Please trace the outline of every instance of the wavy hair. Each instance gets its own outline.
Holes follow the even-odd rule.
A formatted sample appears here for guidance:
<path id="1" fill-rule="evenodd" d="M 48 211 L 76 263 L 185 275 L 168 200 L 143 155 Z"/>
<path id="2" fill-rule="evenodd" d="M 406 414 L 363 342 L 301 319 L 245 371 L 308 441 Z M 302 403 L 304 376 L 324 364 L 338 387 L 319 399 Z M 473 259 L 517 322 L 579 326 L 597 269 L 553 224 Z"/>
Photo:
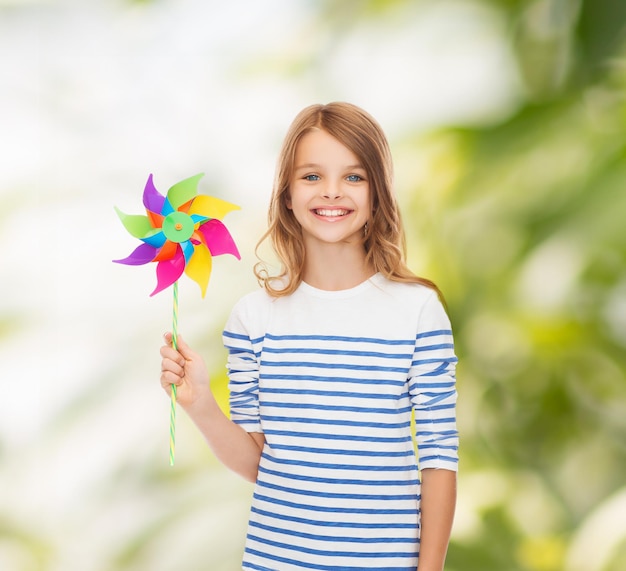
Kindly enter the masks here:
<path id="1" fill-rule="evenodd" d="M 263 261 L 256 264 L 254 271 L 259 282 L 271 296 L 277 297 L 289 295 L 295 291 L 302 281 L 305 257 L 304 244 L 300 225 L 287 205 L 297 146 L 301 138 L 313 129 L 320 129 L 325 131 L 351 150 L 365 168 L 369 183 L 372 213 L 364 230 L 363 242 L 367 262 L 378 272 L 393 281 L 421 284 L 434 289 L 441 298 L 441 292 L 432 281 L 415 275 L 406 265 L 406 241 L 400 213 L 393 189 L 393 166 L 390 150 L 385 134 L 379 125 L 368 113 L 356 106 L 345 102 L 335 102 L 324 105 L 316 104 L 305 108 L 297 115 L 289 128 L 280 151 L 268 214 L 268 229 L 258 242 L 256 249 L 257 256 L 261 244 L 269 239 L 281 264 L 280 274 L 271 277 Z"/>

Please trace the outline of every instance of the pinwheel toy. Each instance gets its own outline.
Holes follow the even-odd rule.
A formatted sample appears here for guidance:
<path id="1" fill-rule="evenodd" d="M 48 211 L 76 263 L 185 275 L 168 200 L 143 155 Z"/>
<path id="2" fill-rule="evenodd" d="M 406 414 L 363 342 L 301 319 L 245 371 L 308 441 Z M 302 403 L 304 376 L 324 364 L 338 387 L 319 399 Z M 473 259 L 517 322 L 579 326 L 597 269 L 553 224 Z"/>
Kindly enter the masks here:
<path id="1" fill-rule="evenodd" d="M 185 273 L 200 286 L 202 297 L 206 294 L 212 267 L 212 257 L 223 254 L 231 254 L 239 259 L 240 255 L 231 234 L 221 220 L 225 215 L 240 207 L 215 197 L 197 194 L 197 186 L 202 173 L 174 184 L 164 196 L 156 190 L 152 174 L 148 178 L 143 195 L 143 202 L 147 215 L 127 215 L 115 207 L 116 212 L 127 231 L 143 242 L 127 257 L 113 262 L 130 265 L 141 265 L 156 261 L 157 284 L 151 296 L 173 285 L 173 309 L 172 346 L 177 349 L 178 309 L 178 279 Z M 174 465 L 176 398 L 176 387 L 172 384 L 170 415 L 170 464 Z"/>

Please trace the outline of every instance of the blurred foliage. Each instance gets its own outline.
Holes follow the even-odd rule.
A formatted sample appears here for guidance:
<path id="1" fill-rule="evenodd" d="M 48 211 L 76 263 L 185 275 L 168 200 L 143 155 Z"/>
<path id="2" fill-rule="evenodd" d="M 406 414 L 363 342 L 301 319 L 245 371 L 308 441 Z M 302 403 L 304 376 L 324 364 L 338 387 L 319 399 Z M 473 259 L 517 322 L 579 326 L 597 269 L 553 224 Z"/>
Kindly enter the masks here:
<path id="1" fill-rule="evenodd" d="M 446 570 L 459 571 L 622 571 L 626 565 L 626 523 L 619 507 L 626 490 L 626 196 L 626 3 L 621 0 L 476 0 L 503 19 L 522 87 L 517 106 L 508 116 L 473 126 L 453 125 L 426 133 L 405 133 L 391 144 L 398 153 L 398 171 L 412 173 L 400 181 L 412 266 L 438 283 L 446 296 L 455 331 L 459 358 L 459 425 L 462 437 L 459 507 Z M 239 561 L 244 530 L 229 531 L 246 519 L 248 486 L 219 468 L 192 426 L 181 415 L 179 429 L 180 461 L 174 472 L 164 465 L 163 443 L 152 440 L 139 450 L 124 445 L 123 433 L 113 449 L 119 460 L 81 493 L 91 496 L 91 506 L 63 505 L 73 493 L 57 481 L 47 489 L 63 510 L 58 535 L 46 533 L 56 522 L 29 525 L 0 505 L 0 565 L 11 560 L 16 571 L 92 569 L 100 571 L 195 570 L 201 567 L 216 571 L 232 571 Z M 436 0 L 324 0 L 302 3 L 307 13 L 307 33 L 319 34 L 320 41 L 286 50 L 273 60 L 261 52 L 240 65 L 245 75 L 282 75 L 295 82 L 313 68 L 319 71 L 351 30 L 388 22 L 400 27 L 416 15 L 415 10 Z M 127 348 L 140 346 L 140 332 L 122 336 L 119 357 L 93 375 L 93 380 L 50 425 L 41 442 L 41 455 L 49 461 L 68 452 L 60 442 L 68 426 L 93 426 L 94 455 L 111 453 L 101 435 L 112 423 L 105 410 L 119 396 L 123 374 L 146 366 Z M 212 354 L 214 383 L 223 407 L 227 398 L 222 354 Z M 80 530 L 83 544 L 60 547 L 67 529 Z M 198 344 L 208 347 L 220 346 L 220 331 L 209 331 Z M 3 316 L 0 323 L 2 337 L 22 316 Z M 147 0 L 128 0 L 132 11 L 153 4 Z M 449 1 L 451 13 L 469 0 Z M 39 514 L 24 497 L 26 514 Z M 32 468 L 45 474 L 44 459 Z"/>
<path id="2" fill-rule="evenodd" d="M 450 547 L 448 570 L 504 570 L 617 569 L 624 560 L 624 523 L 620 542 L 598 557 L 571 543 L 588 516 L 626 485 L 626 311 L 626 191 L 626 96 L 626 3 L 547 1 L 496 3 L 508 17 L 512 42 L 526 90 L 526 101 L 513 116 L 498 124 L 469 129 L 450 128 L 403 142 L 426 158 L 426 175 L 413 195 L 411 215 L 418 225 L 412 241 L 429 243 L 427 271 L 435 275 L 448 296 L 460 357 L 460 418 L 463 441 L 462 471 L 483 471 L 492 467 L 511 481 L 528 472 L 539 479 L 533 493 L 548 496 L 552 501 L 520 506 L 520 489 L 481 511 L 481 532 L 470 539 L 455 539 Z M 586 554 L 586 561 L 572 561 L 573 552 Z M 444 178 L 441 186 L 432 188 L 432 181 Z M 431 214 L 425 220 L 423 214 L 430 206 Z M 605 521 L 607 529 L 619 522 Z M 443 177 L 438 171 L 451 168 Z"/>

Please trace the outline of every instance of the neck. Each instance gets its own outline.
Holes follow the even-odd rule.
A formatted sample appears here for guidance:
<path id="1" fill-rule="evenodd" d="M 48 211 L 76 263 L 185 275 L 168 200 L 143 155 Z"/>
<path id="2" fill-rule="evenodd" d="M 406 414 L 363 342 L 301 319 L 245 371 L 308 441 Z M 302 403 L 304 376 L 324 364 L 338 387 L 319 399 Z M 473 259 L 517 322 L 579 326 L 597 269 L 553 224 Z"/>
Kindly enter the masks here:
<path id="1" fill-rule="evenodd" d="M 305 266 L 303 277 L 304 281 L 315 288 L 330 291 L 349 289 L 358 285 L 373 276 L 376 271 L 365 261 L 365 252 L 360 244 L 356 247 L 352 244 L 331 244 L 321 248 L 307 248 Z"/>

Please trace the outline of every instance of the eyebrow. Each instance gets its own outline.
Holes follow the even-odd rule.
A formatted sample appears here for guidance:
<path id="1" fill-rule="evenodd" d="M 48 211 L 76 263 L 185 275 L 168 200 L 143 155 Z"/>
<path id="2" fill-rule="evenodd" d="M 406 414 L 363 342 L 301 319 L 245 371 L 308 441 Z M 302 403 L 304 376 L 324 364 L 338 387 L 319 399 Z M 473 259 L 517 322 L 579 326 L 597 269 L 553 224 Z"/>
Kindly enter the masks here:
<path id="1" fill-rule="evenodd" d="M 321 165 L 313 163 L 307 163 L 300 165 L 295 165 L 293 170 L 312 169 L 320 169 Z M 346 170 L 354 170 L 359 169 L 364 171 L 367 169 L 360 164 L 355 164 L 353 165 L 347 165 L 343 168 Z"/>

